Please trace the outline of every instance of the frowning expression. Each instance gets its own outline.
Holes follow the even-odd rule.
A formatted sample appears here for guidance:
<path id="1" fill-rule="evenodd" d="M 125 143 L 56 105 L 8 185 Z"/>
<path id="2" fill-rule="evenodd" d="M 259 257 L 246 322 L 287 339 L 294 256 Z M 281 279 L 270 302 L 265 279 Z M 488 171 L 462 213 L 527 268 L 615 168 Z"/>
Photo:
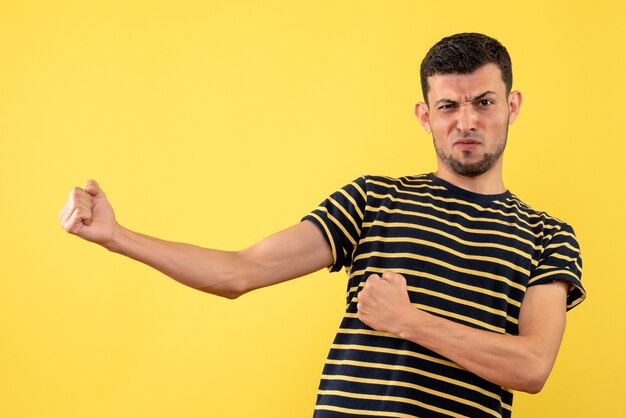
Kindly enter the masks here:
<path id="1" fill-rule="evenodd" d="M 437 74 L 428 78 L 429 85 L 428 104 L 420 103 L 416 108 L 416 113 L 425 130 L 432 134 L 440 169 L 445 169 L 462 176 L 476 177 L 494 168 L 501 168 L 502 154 L 506 145 L 508 126 L 516 119 L 521 103 L 521 93 L 514 91 L 508 94 L 498 66 L 494 64 L 486 64 L 470 74 Z"/>

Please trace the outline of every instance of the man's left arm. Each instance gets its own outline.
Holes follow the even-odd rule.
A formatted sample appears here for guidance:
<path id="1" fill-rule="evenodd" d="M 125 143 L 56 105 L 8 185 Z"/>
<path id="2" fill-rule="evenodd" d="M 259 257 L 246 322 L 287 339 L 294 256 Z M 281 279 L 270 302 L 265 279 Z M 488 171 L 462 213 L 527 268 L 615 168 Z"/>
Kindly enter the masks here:
<path id="1" fill-rule="evenodd" d="M 507 388 L 536 394 L 542 389 L 553 367 L 562 339 L 566 323 L 566 300 L 570 284 L 563 281 L 529 287 L 522 304 L 518 323 L 519 335 L 505 335 L 466 326 L 428 313 L 413 306 L 409 299 L 405 277 L 387 270 L 382 276 L 374 274 L 369 277 L 358 297 L 358 318 L 375 330 L 388 332 L 421 345 L 451 360 L 487 380 Z"/>

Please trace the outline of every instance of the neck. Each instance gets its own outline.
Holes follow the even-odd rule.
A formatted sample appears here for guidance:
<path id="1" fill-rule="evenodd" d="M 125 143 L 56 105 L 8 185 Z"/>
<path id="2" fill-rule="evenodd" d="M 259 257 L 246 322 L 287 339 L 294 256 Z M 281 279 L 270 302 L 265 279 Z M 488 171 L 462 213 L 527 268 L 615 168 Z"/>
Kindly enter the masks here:
<path id="1" fill-rule="evenodd" d="M 475 177 L 467 177 L 459 175 L 449 169 L 439 162 L 437 170 L 434 175 L 458 187 L 475 193 L 488 195 L 491 194 L 499 194 L 506 191 L 502 177 L 501 158 L 496 164 L 483 174 Z"/>

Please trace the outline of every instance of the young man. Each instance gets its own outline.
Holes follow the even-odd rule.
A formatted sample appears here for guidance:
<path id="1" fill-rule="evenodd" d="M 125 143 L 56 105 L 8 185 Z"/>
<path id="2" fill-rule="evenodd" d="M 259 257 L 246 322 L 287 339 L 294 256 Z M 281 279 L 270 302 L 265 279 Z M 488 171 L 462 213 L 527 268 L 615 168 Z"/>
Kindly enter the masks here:
<path id="1" fill-rule="evenodd" d="M 513 90 L 510 57 L 500 42 L 480 34 L 460 34 L 445 38 L 432 47 L 422 63 L 421 74 L 425 102 L 416 105 L 416 115 L 426 131 L 432 133 L 438 162 L 438 172 L 400 178 L 363 176 L 333 194 L 299 224 L 271 236 L 243 251 L 227 252 L 168 242 L 130 231 L 118 224 L 104 193 L 95 181 L 89 180 L 84 190 L 75 187 L 59 217 L 66 231 L 147 264 L 191 287 L 229 298 L 329 267 L 333 272 L 345 267 L 350 277 L 346 313 L 329 354 L 321 380 L 315 412 L 316 417 L 365 416 L 388 417 L 430 416 L 510 416 L 514 389 L 534 393 L 540 391 L 553 367 L 565 327 L 566 310 L 583 301 L 585 294 L 581 282 L 581 258 L 572 227 L 524 204 L 503 186 L 502 159 L 508 128 L 519 112 L 523 96 Z"/>

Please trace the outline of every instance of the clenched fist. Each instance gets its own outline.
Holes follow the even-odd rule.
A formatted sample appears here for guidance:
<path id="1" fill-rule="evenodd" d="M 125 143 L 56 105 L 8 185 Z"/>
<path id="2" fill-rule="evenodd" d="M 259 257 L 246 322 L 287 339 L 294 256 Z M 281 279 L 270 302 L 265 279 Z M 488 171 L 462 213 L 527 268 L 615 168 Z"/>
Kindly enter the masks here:
<path id="1" fill-rule="evenodd" d="M 389 271 L 385 271 L 382 275 L 374 274 L 370 275 L 358 295 L 358 301 L 357 305 L 358 313 L 357 315 L 360 320 L 375 330 L 387 332 L 398 335 L 407 316 L 414 313 L 415 309 L 411 304 L 408 293 L 406 280 L 402 275 Z"/>
<path id="2" fill-rule="evenodd" d="M 112 242 L 117 224 L 113 210 L 101 188 L 95 180 L 88 180 L 84 189 L 77 187 L 73 188 L 65 205 L 58 216 L 62 226 L 67 232 L 78 236 L 86 240 L 106 246 L 108 243 Z"/>

